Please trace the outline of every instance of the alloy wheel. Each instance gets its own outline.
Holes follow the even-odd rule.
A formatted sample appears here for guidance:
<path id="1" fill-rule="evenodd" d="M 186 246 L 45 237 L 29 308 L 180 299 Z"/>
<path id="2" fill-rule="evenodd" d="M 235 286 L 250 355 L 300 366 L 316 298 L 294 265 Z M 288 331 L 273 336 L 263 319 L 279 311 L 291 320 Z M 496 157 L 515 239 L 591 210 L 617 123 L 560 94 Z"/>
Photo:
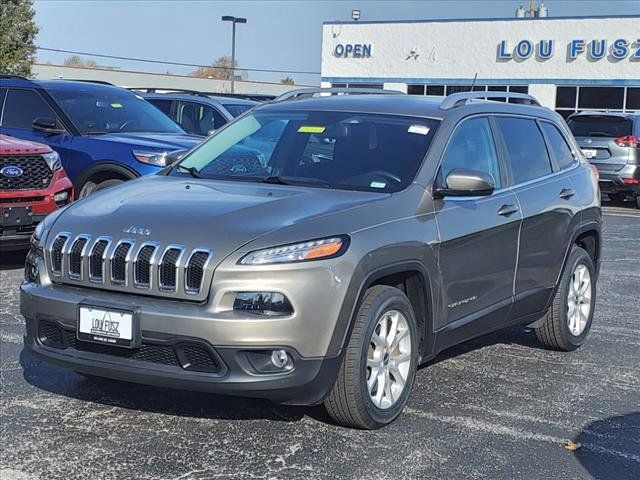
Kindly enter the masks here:
<path id="1" fill-rule="evenodd" d="M 579 336 L 584 330 L 588 322 L 591 310 L 592 285 L 591 276 L 587 267 L 582 264 L 578 264 L 575 269 L 571 277 L 567 299 L 567 321 L 570 332 L 575 336 Z"/>

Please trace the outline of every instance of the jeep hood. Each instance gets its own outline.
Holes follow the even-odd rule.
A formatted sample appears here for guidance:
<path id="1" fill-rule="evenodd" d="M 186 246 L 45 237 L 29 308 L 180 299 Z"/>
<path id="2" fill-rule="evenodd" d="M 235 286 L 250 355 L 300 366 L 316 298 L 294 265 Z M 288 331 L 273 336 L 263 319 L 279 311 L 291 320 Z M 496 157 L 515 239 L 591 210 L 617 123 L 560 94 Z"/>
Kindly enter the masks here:
<path id="1" fill-rule="evenodd" d="M 243 182 L 219 181 L 162 176 L 143 177 L 95 194 L 70 206 L 56 221 L 48 237 L 49 241 L 59 232 L 83 233 L 93 236 L 109 236 L 115 239 L 130 238 L 137 242 L 154 241 L 162 245 L 179 244 L 189 248 L 209 248 L 213 250 L 215 265 L 235 250 L 267 233 L 384 198 L 390 194 L 349 191 Z M 148 235 L 123 232 L 130 227 L 150 231 Z M 333 232 L 325 232 L 331 235 L 350 232 Z M 291 241 L 305 240 L 305 238 L 292 238 Z"/>
<path id="2" fill-rule="evenodd" d="M 155 150 L 170 151 L 187 148 L 189 149 L 200 143 L 205 138 L 200 136 L 185 134 L 157 133 L 129 133 L 124 132 L 120 133 L 109 133 L 94 137 L 104 141 L 120 143 L 130 145 L 135 148 L 149 148 Z"/>

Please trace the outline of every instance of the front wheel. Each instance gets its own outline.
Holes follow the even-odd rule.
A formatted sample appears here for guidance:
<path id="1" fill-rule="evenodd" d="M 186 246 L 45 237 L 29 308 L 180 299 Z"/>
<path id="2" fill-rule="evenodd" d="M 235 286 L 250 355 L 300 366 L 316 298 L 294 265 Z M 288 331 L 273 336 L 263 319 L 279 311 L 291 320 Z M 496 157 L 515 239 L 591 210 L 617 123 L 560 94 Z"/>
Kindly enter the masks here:
<path id="1" fill-rule="evenodd" d="M 325 408 L 335 421 L 344 426 L 363 429 L 376 429 L 391 423 L 403 410 L 407 402 L 415 377 L 418 359 L 417 323 L 411 303 L 401 290 L 387 286 L 374 286 L 367 291 L 357 313 L 353 330 L 338 377 L 329 396 L 325 402 Z"/>
<path id="2" fill-rule="evenodd" d="M 121 179 L 108 179 L 101 182 L 96 183 L 89 181 L 84 184 L 80 192 L 79 198 L 85 198 L 98 191 L 122 184 L 125 181 Z"/>
<path id="3" fill-rule="evenodd" d="M 585 250 L 575 245 L 571 251 L 551 308 L 544 319 L 543 324 L 534 330 L 539 341 L 548 348 L 565 351 L 574 350 L 583 344 L 589 332 L 593 320 L 596 292 L 596 275 L 593 260 Z"/>

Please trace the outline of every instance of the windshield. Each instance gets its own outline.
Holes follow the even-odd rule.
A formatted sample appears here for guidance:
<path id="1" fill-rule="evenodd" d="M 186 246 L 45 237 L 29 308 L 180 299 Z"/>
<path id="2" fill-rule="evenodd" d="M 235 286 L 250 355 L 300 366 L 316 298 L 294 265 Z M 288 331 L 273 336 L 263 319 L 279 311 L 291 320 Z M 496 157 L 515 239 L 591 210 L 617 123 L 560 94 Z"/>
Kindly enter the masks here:
<path id="1" fill-rule="evenodd" d="M 216 134 L 185 158 L 173 171 L 172 175 L 191 175 L 204 178 L 255 181 L 265 181 L 271 183 L 302 184 L 330 188 L 370 191 L 394 192 L 402 189 L 412 182 L 422 162 L 439 122 L 431 119 L 386 115 L 338 112 L 278 112 L 257 110 L 234 122 Z"/>
<path id="2" fill-rule="evenodd" d="M 226 109 L 233 117 L 237 117 L 246 111 L 254 107 L 256 105 L 248 104 L 223 104 L 223 105 Z"/>
<path id="3" fill-rule="evenodd" d="M 92 88 L 84 90 L 49 89 L 48 92 L 83 135 L 102 134 L 116 132 L 185 133 L 181 128 L 155 107 L 140 97 L 128 91 L 111 88 Z"/>
<path id="4" fill-rule="evenodd" d="M 577 116 L 569 119 L 567 123 L 574 136 L 579 137 L 619 137 L 631 135 L 632 131 L 632 123 L 631 119 L 616 116 L 596 115 L 591 116 Z"/>

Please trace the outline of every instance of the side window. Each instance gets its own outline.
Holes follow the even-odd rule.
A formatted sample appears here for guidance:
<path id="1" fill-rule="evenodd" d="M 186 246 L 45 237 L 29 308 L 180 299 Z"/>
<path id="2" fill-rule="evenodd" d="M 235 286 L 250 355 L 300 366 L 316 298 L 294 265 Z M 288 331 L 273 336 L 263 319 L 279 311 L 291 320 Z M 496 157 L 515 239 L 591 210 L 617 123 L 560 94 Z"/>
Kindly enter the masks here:
<path id="1" fill-rule="evenodd" d="M 51 108 L 35 90 L 23 89 L 9 89 L 6 97 L 3 114 L 2 125 L 6 127 L 32 130 L 32 122 L 37 118 L 44 117 L 58 120 L 57 116 Z"/>
<path id="2" fill-rule="evenodd" d="M 530 119 L 498 116 L 496 120 L 505 143 L 511 167 L 514 184 L 526 182 L 552 173 L 552 168 L 548 152 L 542 134 L 535 121 Z"/>
<path id="3" fill-rule="evenodd" d="M 210 106 L 192 102 L 181 102 L 177 121 L 183 128 L 186 132 L 199 135 L 208 135 L 208 133 L 223 126 L 227 122 L 220 112 Z"/>
<path id="4" fill-rule="evenodd" d="M 149 102 L 161 111 L 166 115 L 170 117 L 171 117 L 171 109 L 173 101 L 172 100 L 160 99 L 148 99 Z"/>
<path id="5" fill-rule="evenodd" d="M 501 180 L 499 164 L 494 141 L 488 118 L 476 118 L 469 120 L 463 121 L 455 130 L 445 151 L 440 172 L 443 182 L 453 169 L 469 169 L 491 174 L 494 179 L 496 188 L 501 186 Z"/>
<path id="6" fill-rule="evenodd" d="M 576 161 L 573 153 L 565 138 L 556 126 L 547 122 L 541 122 L 542 128 L 547 138 L 549 149 L 558 165 L 559 169 L 562 170 L 572 166 Z"/>

